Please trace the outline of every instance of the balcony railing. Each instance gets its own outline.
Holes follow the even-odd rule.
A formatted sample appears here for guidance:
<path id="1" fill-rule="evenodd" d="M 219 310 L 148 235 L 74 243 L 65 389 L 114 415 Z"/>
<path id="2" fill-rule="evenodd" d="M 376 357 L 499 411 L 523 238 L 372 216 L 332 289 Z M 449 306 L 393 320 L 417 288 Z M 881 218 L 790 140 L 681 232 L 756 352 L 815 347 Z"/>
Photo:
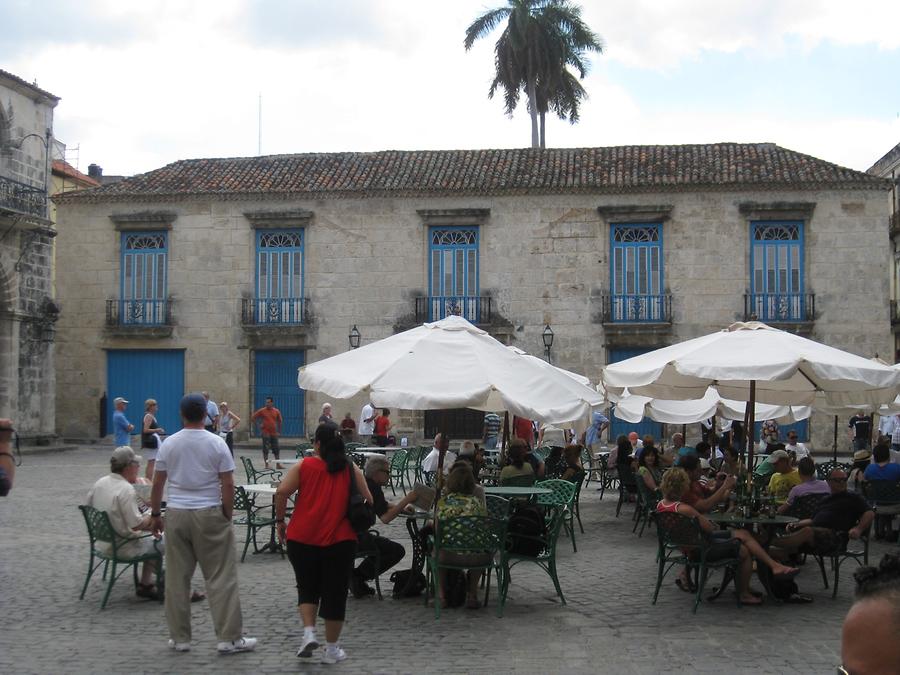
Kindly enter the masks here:
<path id="1" fill-rule="evenodd" d="M 106 306 L 106 324 L 111 327 L 132 326 L 136 327 L 147 326 L 173 326 L 172 308 L 173 301 L 169 299 L 131 299 L 127 300 L 115 299 L 108 299 Z"/>
<path id="2" fill-rule="evenodd" d="M 309 322 L 309 298 L 302 298 L 291 297 L 287 298 L 242 298 L 242 325 L 249 326 L 301 325 Z"/>
<path id="3" fill-rule="evenodd" d="M 606 294 L 602 297 L 602 323 L 672 323 L 672 294 L 666 294 L 624 295 Z"/>
<path id="4" fill-rule="evenodd" d="M 25 184 L 0 175 L 0 208 L 5 208 L 19 213 L 43 218 L 47 218 L 47 194 L 46 189 Z"/>
<path id="5" fill-rule="evenodd" d="M 815 315 L 815 293 L 757 293 L 744 295 L 744 321 L 755 320 L 764 322 L 783 323 L 801 323 L 814 321 Z"/>
<path id="6" fill-rule="evenodd" d="M 415 298 L 415 313 L 417 322 L 434 321 L 442 319 L 452 315 L 458 315 L 475 324 L 486 324 L 492 321 L 492 298 L 488 296 L 430 296 Z"/>

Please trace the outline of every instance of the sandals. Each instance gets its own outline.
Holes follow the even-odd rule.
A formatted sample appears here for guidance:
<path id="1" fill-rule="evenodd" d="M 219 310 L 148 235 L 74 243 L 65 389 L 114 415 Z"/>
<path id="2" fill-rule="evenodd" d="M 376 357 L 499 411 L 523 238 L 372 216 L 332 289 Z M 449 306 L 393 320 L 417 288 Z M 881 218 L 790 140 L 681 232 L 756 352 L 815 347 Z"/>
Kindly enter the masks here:
<path id="1" fill-rule="evenodd" d="M 191 603 L 200 602 L 206 599 L 206 594 L 196 590 L 193 590 L 191 596 L 190 601 Z"/>
<path id="2" fill-rule="evenodd" d="M 481 603 L 478 597 L 469 597 L 466 601 L 465 605 L 467 609 L 480 609 Z"/>
<path id="3" fill-rule="evenodd" d="M 141 584 L 139 583 L 136 588 L 136 595 L 139 597 L 155 600 L 161 600 L 162 596 L 153 584 Z"/>
<path id="4" fill-rule="evenodd" d="M 678 577 L 675 582 L 677 587 L 681 590 L 685 592 L 692 593 L 696 593 L 697 589 L 695 585 L 691 582 L 682 578 L 683 577 Z"/>

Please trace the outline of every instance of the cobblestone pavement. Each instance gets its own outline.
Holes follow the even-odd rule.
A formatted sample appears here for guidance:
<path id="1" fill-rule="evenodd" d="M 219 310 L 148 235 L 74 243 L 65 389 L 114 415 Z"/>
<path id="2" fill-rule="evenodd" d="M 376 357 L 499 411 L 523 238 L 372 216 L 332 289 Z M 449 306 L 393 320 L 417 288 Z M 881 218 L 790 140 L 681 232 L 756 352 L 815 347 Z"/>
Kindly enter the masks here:
<path id="1" fill-rule="evenodd" d="M 163 672 L 182 673 L 323 672 L 421 673 L 425 672 L 520 673 L 590 672 L 609 673 L 825 673 L 839 663 L 840 625 L 852 598 L 852 563 L 845 569 L 836 601 L 823 588 L 816 566 L 809 563 L 797 579 L 803 591 L 816 598 L 813 604 L 737 608 L 729 594 L 691 614 L 691 598 L 667 579 L 656 606 L 651 605 L 655 568 L 655 533 L 633 536 L 629 517 L 614 518 L 615 501 L 608 495 L 601 501 L 593 485 L 583 491 L 582 514 L 586 534 L 578 536 L 577 554 L 563 535 L 559 547 L 559 577 L 569 605 L 559 605 L 548 577 L 525 566 L 516 569 L 504 618 L 497 619 L 494 609 L 444 611 L 439 621 L 420 599 L 350 600 L 342 644 L 351 658 L 336 667 L 303 663 L 294 656 L 301 632 L 295 609 L 296 597 L 290 565 L 275 555 L 250 556 L 238 567 L 246 633 L 261 639 L 256 652 L 224 657 L 217 655 L 207 603 L 193 605 L 194 642 L 190 653 L 176 654 L 166 648 L 167 633 L 161 604 L 135 598 L 128 575 L 119 580 L 106 609 L 101 612 L 102 582 L 94 578 L 83 601 L 77 599 L 87 566 L 87 538 L 78 508 L 92 482 L 107 470 L 110 446 L 26 457 L 12 495 L 0 501 L 0 673 Z M 408 538 L 402 522 L 380 527 L 382 532 L 403 541 Z M 873 543 L 873 560 L 878 560 L 885 547 Z"/>

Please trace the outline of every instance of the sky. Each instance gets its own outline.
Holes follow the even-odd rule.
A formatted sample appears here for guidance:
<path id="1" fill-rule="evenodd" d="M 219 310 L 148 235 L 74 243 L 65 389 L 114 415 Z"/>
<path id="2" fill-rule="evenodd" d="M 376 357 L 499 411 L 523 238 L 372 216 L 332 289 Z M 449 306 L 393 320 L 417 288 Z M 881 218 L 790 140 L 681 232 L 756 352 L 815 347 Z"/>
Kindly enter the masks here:
<path id="1" fill-rule="evenodd" d="M 484 10 L 504 5 L 506 0 L 315 0 L 0 0 L 0 67 L 61 97 L 55 113 L 55 136 L 69 146 L 68 160 L 85 172 L 89 163 L 101 164 L 105 174 L 128 175 L 146 172 L 180 159 L 316 152 L 528 147 L 531 123 L 523 101 L 511 118 L 504 115 L 502 101 L 486 97 L 493 74 L 493 46 L 501 29 L 464 51 L 464 30 Z M 584 21 L 604 39 L 604 53 L 590 57 L 591 70 L 583 83 L 589 94 L 578 124 L 548 118 L 547 147 L 734 142 L 770 142 L 864 171 L 900 141 L 900 1 L 879 0 L 581 0 Z"/>

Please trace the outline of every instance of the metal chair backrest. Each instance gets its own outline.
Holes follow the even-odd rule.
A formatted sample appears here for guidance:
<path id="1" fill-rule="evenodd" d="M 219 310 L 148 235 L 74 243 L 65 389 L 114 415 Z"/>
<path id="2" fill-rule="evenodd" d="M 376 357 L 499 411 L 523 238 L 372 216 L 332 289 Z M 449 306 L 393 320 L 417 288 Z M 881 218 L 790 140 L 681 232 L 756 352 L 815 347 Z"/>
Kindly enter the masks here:
<path id="1" fill-rule="evenodd" d="M 647 508 L 654 508 L 659 500 L 659 496 L 656 492 L 649 489 L 644 481 L 642 476 L 638 475 L 636 479 L 636 482 L 638 497 Z"/>
<path id="2" fill-rule="evenodd" d="M 571 506 L 574 502 L 576 491 L 576 485 L 570 481 L 559 479 L 550 479 L 535 483 L 533 486 L 552 490 L 551 494 L 542 494 L 538 495 L 536 500 L 539 505 L 548 506 Z"/>
<path id="3" fill-rule="evenodd" d="M 254 483 L 257 481 L 255 479 L 256 473 L 253 467 L 252 462 L 249 457 L 241 456 L 240 459 L 246 473 L 248 483 Z"/>
<path id="4" fill-rule="evenodd" d="M 80 505 L 79 508 L 83 514 L 92 544 L 97 541 L 112 544 L 115 552 L 116 541 L 121 538 L 113 529 L 107 513 L 87 505 Z"/>
<path id="5" fill-rule="evenodd" d="M 390 461 L 390 466 L 392 473 L 396 473 L 405 471 L 408 459 L 408 454 L 407 450 L 401 449 L 395 451 Z"/>
<path id="6" fill-rule="evenodd" d="M 787 514 L 802 520 L 812 518 L 822 501 L 830 496 L 830 494 L 824 493 L 815 493 L 813 494 L 806 494 L 796 498 L 789 509 Z"/>
<path id="7" fill-rule="evenodd" d="M 700 549 L 706 545 L 707 541 L 696 517 L 672 512 L 662 512 L 656 511 L 655 516 L 659 541 L 665 548 Z"/>
<path id="8" fill-rule="evenodd" d="M 253 506 L 253 502 L 246 491 L 242 486 L 235 486 L 235 492 L 233 508 L 234 510 L 250 512 Z"/>
<path id="9" fill-rule="evenodd" d="M 636 487 L 636 474 L 629 462 L 624 464 L 617 464 L 617 471 L 619 482 L 621 487 Z"/>
<path id="10" fill-rule="evenodd" d="M 828 461 L 816 466 L 817 477 L 822 480 L 827 480 L 830 475 L 835 469 L 840 468 L 845 471 L 848 475 L 852 469 L 852 464 L 843 463 L 834 461 Z"/>
<path id="11" fill-rule="evenodd" d="M 869 502 L 875 505 L 882 505 L 886 506 L 900 504 L 900 483 L 888 480 L 871 480 L 863 483 L 865 494 Z"/>
<path id="12" fill-rule="evenodd" d="M 510 510 L 510 500 L 498 495 L 486 495 L 485 497 L 487 510 L 489 516 L 496 519 L 505 520 L 508 518 Z"/>
<path id="13" fill-rule="evenodd" d="M 351 460 L 362 470 L 365 470 L 366 456 L 356 452 L 351 452 L 347 454 Z"/>
<path id="14" fill-rule="evenodd" d="M 500 480 L 500 487 L 532 487 L 535 482 L 535 477 L 532 473 L 531 475 L 512 476 Z"/>
<path id="15" fill-rule="evenodd" d="M 499 550 L 501 542 L 501 530 L 497 520 L 488 516 L 457 516 L 438 520 L 435 530 L 435 550 L 459 553 L 489 553 L 493 555 Z"/>

